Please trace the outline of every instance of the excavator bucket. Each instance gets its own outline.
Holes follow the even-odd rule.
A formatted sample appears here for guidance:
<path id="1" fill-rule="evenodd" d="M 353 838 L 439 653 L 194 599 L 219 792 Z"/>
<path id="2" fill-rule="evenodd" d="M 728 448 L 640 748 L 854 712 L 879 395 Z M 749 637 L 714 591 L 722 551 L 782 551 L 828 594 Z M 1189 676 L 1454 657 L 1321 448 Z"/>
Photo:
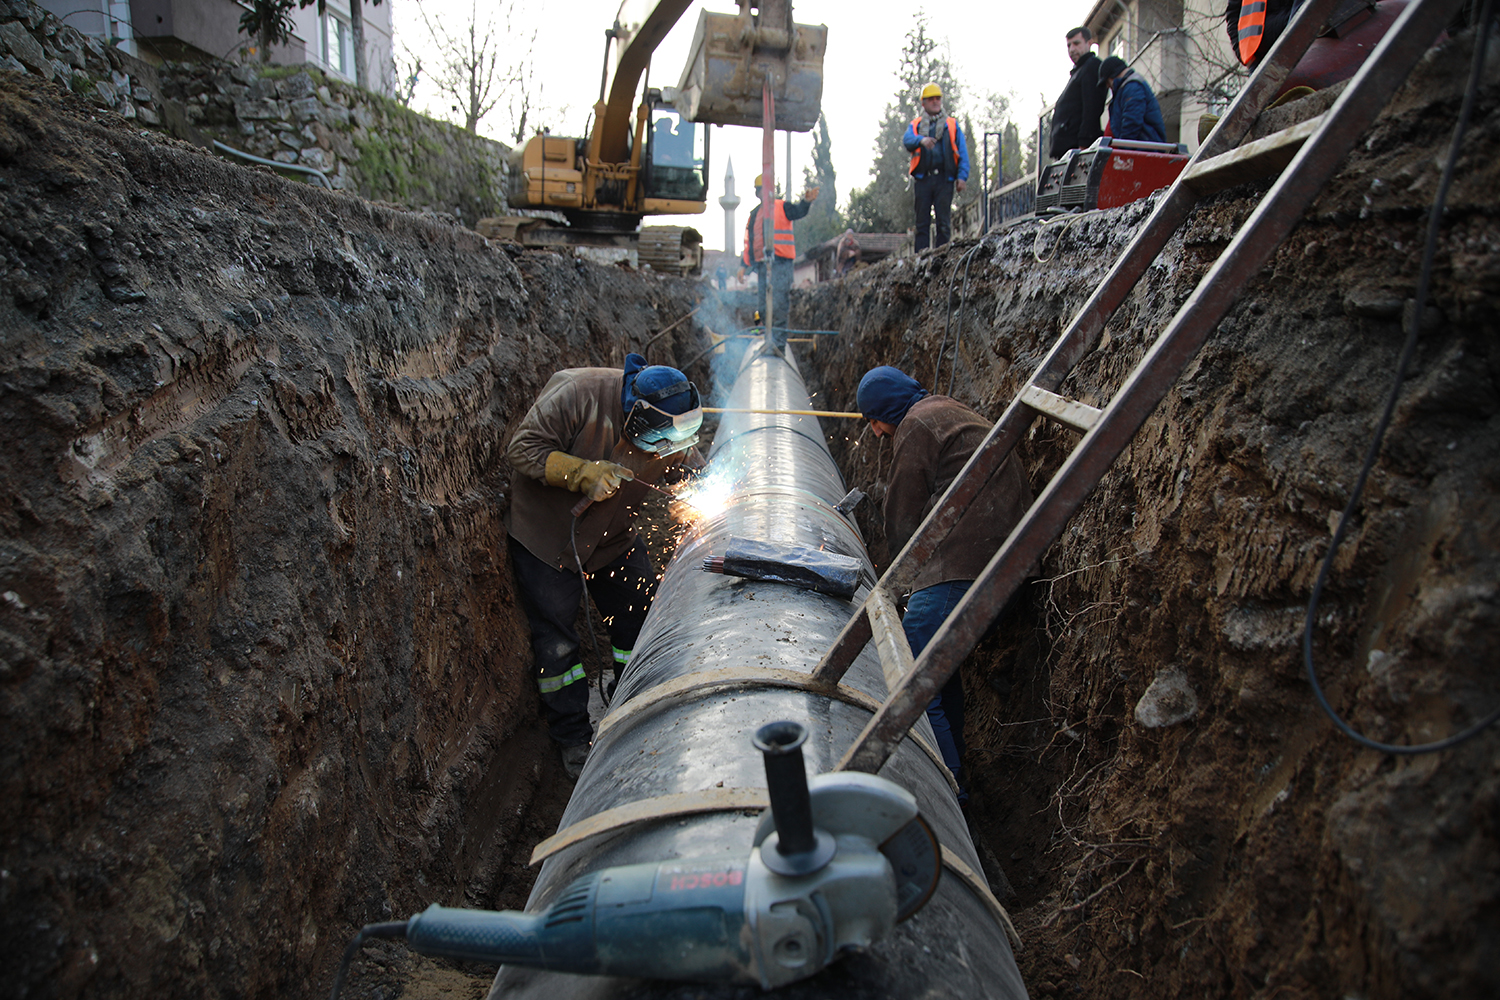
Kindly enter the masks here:
<path id="1" fill-rule="evenodd" d="M 758 127 L 762 126 L 762 83 L 769 78 L 775 99 L 775 124 L 777 129 L 808 132 L 819 119 L 823 81 L 822 70 L 827 38 L 826 25 L 791 24 L 789 16 L 780 28 L 768 26 L 768 16 L 752 17 L 747 7 L 742 15 L 701 12 L 688 62 L 673 102 L 692 122 Z"/>

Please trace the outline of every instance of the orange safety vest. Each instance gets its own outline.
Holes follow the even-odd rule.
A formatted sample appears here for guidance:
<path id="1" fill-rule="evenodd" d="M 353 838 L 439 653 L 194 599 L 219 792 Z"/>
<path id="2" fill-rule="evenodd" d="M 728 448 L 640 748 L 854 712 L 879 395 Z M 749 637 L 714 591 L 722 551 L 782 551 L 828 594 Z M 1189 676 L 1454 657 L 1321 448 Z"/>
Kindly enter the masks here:
<path id="1" fill-rule="evenodd" d="M 1263 0 L 1251 0 L 1242 3 L 1237 28 L 1237 45 L 1239 60 L 1245 65 L 1250 65 L 1256 55 L 1264 37 L 1267 2 Z"/>
<path id="2" fill-rule="evenodd" d="M 796 257 L 795 240 L 791 220 L 786 216 L 783 199 L 774 199 L 773 232 L 773 251 L 775 256 L 790 259 Z M 742 261 L 747 266 L 753 266 L 762 260 L 764 249 L 764 228 L 763 219 L 757 213 L 747 226 L 747 239 Z"/>
<path id="3" fill-rule="evenodd" d="M 949 146 L 953 156 L 955 169 L 959 167 L 960 161 L 956 137 L 956 118 L 951 116 L 946 119 L 948 130 Z M 909 174 L 915 174 L 925 151 L 920 145 L 913 154 L 909 169 Z M 920 115 L 912 120 L 911 127 L 914 133 L 921 137 L 920 126 L 922 119 Z"/>

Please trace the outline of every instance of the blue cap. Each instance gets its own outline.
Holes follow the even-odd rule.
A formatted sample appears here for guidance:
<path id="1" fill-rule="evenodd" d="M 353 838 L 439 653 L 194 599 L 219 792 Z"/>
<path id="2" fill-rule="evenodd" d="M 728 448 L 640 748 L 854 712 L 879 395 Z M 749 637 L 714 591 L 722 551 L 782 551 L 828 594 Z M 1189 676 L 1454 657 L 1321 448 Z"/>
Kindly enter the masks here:
<path id="1" fill-rule="evenodd" d="M 867 372 L 862 378 L 857 391 L 857 404 L 865 419 L 878 420 L 895 426 L 899 425 L 912 405 L 929 394 L 916 380 L 893 366 L 879 366 Z"/>

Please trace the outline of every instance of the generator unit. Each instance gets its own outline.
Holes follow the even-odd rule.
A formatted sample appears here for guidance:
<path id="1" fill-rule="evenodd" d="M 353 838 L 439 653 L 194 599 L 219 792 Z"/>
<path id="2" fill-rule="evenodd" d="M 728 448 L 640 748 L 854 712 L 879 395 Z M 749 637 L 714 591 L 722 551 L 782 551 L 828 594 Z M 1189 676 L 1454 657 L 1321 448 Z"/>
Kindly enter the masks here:
<path id="1" fill-rule="evenodd" d="M 1102 137 L 1091 147 L 1069 151 L 1064 158 L 1044 167 L 1039 179 L 1036 198 L 1036 211 L 1113 208 L 1133 202 L 1172 184 L 1191 158 L 1184 144 L 1126 140 Z"/>

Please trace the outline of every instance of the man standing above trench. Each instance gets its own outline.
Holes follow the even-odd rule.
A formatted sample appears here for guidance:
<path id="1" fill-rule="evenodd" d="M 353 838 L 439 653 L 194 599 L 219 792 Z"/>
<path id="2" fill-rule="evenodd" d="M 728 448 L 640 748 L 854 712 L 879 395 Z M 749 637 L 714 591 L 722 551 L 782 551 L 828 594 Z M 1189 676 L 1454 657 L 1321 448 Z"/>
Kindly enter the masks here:
<path id="1" fill-rule="evenodd" d="M 656 591 L 657 573 L 634 526 L 635 509 L 653 484 L 677 466 L 702 462 L 688 451 L 703 420 L 699 390 L 675 367 L 647 366 L 642 356 L 629 353 L 623 371 L 609 368 L 567 369 L 554 374 L 521 422 L 508 446 L 507 457 L 516 471 L 507 518 L 510 557 L 530 629 L 539 689 L 551 736 L 559 746 L 567 774 L 576 779 L 586 759 L 593 733 L 588 713 L 588 687 L 574 625 L 585 581 L 613 642 L 615 680 L 628 661 Z M 593 502 L 576 517 L 573 510 L 584 498 Z"/>
<path id="2" fill-rule="evenodd" d="M 1131 68 L 1119 56 L 1111 56 L 1100 63 L 1099 82 L 1107 83 L 1113 93 L 1109 105 L 1109 125 L 1107 134 L 1116 139 L 1157 142 L 1166 142 L 1165 124 L 1156 96 L 1144 77 Z"/>
<path id="3" fill-rule="evenodd" d="M 952 397 L 931 394 L 898 368 L 882 365 L 865 373 L 858 387 L 857 406 L 878 438 L 893 438 L 893 457 L 884 502 L 884 517 L 888 551 L 894 561 L 989 432 L 992 423 Z M 1032 503 L 1032 489 L 1014 452 L 992 478 L 989 487 L 973 500 L 945 541 L 918 571 L 903 619 L 903 629 L 914 656 L 918 657 Z M 926 709 L 942 755 L 960 789 L 959 801 L 966 804 L 968 793 L 963 771 L 964 696 L 960 671 L 956 671 Z"/>
<path id="4" fill-rule="evenodd" d="M 1066 51 L 1074 66 L 1065 89 L 1054 106 L 1050 155 L 1053 160 L 1061 159 L 1069 150 L 1090 146 L 1101 134 L 1100 122 L 1104 107 L 1107 83 L 1099 78 L 1100 60 L 1091 47 L 1092 35 L 1086 25 L 1072 29 L 1066 36 Z"/>
<path id="5" fill-rule="evenodd" d="M 746 268 L 752 268 L 757 277 L 757 297 L 760 303 L 762 323 L 769 316 L 776 329 L 784 330 L 789 328 L 790 293 L 794 277 L 795 239 L 792 222 L 806 216 L 821 191 L 816 187 L 807 188 L 801 201 L 789 205 L 781 198 L 773 198 L 772 248 L 773 252 L 769 285 L 764 254 L 765 227 L 760 214 L 764 204 L 763 175 L 757 175 L 754 183 L 757 197 L 763 199 L 751 210 L 747 224 L 744 252 L 741 259 L 744 266 L 739 274 L 743 277 Z M 767 331 L 768 339 L 779 346 L 784 342 L 784 334 L 779 336 Z M 774 310 L 767 311 L 768 296 Z"/>
<path id="6" fill-rule="evenodd" d="M 927 84 L 921 94 L 922 112 L 909 125 L 903 137 L 903 145 L 912 155 L 909 171 L 913 178 L 915 225 L 913 248 L 918 253 L 929 246 L 929 226 L 935 222 L 936 231 L 931 244 L 935 248 L 949 242 L 951 227 L 951 204 L 955 190 L 961 194 L 965 189 L 970 169 L 965 137 L 955 118 L 944 114 L 942 89 L 936 84 Z"/>

